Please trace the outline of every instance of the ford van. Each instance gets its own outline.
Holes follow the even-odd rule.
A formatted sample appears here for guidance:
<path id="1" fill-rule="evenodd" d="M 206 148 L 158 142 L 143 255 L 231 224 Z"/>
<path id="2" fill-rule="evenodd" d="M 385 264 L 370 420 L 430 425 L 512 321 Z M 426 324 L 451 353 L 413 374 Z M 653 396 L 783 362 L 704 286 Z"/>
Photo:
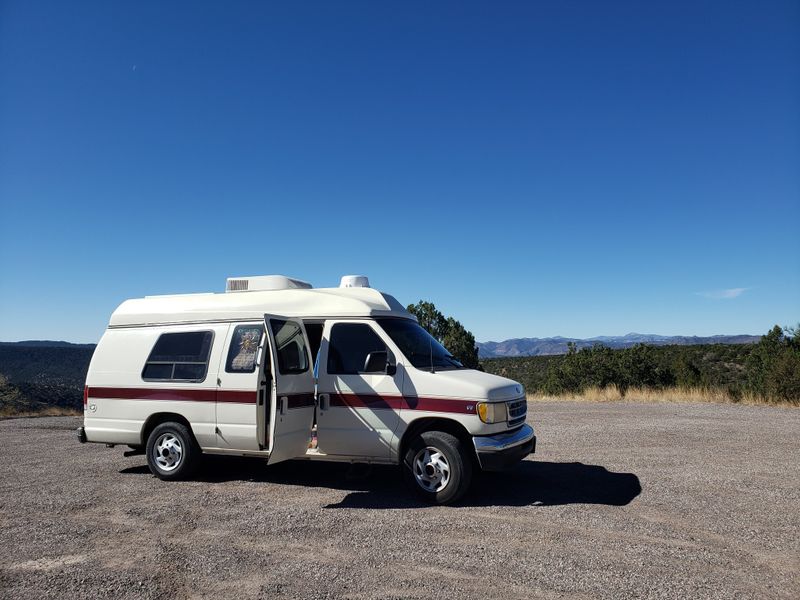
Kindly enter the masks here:
<path id="1" fill-rule="evenodd" d="M 393 297 L 372 288 L 364 276 L 345 276 L 339 288 L 317 288 L 294 278 L 275 275 L 227 279 L 226 292 L 157 296 L 126 300 L 115 310 L 90 362 L 84 393 L 84 425 L 78 429 L 79 441 L 131 446 L 127 454 L 145 454 L 151 473 L 164 480 L 189 478 L 203 453 L 264 457 L 269 464 L 295 459 L 400 465 L 409 484 L 429 502 L 443 504 L 456 501 L 468 490 L 474 469 L 503 470 L 535 451 L 535 431 L 526 423 L 527 407 L 523 386 L 515 381 L 464 367 Z"/>

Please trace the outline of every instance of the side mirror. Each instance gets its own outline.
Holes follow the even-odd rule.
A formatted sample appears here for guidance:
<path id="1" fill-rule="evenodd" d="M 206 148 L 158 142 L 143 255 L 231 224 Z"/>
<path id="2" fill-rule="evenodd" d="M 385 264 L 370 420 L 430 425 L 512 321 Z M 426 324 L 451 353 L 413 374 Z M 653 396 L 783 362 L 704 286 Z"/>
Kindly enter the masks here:
<path id="1" fill-rule="evenodd" d="M 365 373 L 385 373 L 389 375 L 394 375 L 396 372 L 396 366 L 387 351 L 375 351 L 369 353 L 366 358 L 363 371 Z"/>

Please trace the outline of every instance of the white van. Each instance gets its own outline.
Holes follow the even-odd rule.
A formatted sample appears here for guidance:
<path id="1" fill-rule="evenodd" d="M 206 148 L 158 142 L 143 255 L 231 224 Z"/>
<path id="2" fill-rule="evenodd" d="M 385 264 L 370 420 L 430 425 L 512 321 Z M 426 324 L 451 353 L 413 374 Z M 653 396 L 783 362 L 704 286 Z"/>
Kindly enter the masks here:
<path id="1" fill-rule="evenodd" d="M 164 480 L 185 478 L 192 472 L 201 453 L 260 456 L 270 464 L 292 459 L 401 464 L 407 480 L 430 502 L 454 502 L 468 489 L 473 469 L 498 470 L 513 465 L 535 450 L 535 431 L 525 423 L 527 408 L 523 386 L 509 379 L 466 368 L 418 324 L 416 319 L 393 297 L 370 288 L 364 276 L 345 276 L 340 287 L 314 289 L 307 283 L 280 275 L 227 279 L 226 293 L 159 296 L 128 300 L 116 308 L 91 360 L 84 392 L 84 426 L 77 431 L 81 442 L 130 445 L 127 455 L 145 453 L 152 473 Z"/>

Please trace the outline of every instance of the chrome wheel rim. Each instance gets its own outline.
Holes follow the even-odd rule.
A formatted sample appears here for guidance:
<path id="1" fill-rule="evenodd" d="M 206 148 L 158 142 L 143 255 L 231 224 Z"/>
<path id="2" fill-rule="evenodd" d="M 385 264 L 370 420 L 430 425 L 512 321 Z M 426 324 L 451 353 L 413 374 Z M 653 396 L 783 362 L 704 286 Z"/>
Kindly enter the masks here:
<path id="1" fill-rule="evenodd" d="M 429 446 L 418 451 L 413 460 L 413 474 L 418 485 L 427 492 L 440 492 L 449 484 L 451 470 L 449 463 L 445 455 L 437 448 Z"/>
<path id="2" fill-rule="evenodd" d="M 182 460 L 183 449 L 181 440 L 174 433 L 164 433 L 157 438 L 152 451 L 154 461 L 162 471 L 169 472 L 175 470 L 180 464 Z"/>

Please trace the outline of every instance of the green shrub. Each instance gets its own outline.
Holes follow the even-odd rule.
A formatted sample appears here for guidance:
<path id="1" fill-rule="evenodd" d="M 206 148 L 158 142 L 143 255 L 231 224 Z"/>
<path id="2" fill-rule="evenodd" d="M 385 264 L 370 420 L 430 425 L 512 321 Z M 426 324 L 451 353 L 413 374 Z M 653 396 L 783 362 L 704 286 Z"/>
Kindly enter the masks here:
<path id="1" fill-rule="evenodd" d="M 680 345 L 662 346 L 637 345 L 631 348 L 615 350 L 599 345 L 579 350 L 571 343 L 566 355 L 486 359 L 482 363 L 486 370 L 522 382 L 530 393 L 561 394 L 579 394 L 588 388 L 614 386 L 623 394 L 630 388 L 662 389 L 671 386 L 725 390 L 732 400 L 738 401 L 750 394 L 774 401 L 787 401 L 800 404 L 800 326 L 793 328 L 774 327 L 756 344 L 723 344 L 684 346 Z"/>
<path id="2" fill-rule="evenodd" d="M 766 334 L 756 346 L 746 362 L 747 384 L 751 391 L 771 399 L 800 403 L 800 337 L 797 332 L 800 327 L 782 329 L 776 325 Z"/>

